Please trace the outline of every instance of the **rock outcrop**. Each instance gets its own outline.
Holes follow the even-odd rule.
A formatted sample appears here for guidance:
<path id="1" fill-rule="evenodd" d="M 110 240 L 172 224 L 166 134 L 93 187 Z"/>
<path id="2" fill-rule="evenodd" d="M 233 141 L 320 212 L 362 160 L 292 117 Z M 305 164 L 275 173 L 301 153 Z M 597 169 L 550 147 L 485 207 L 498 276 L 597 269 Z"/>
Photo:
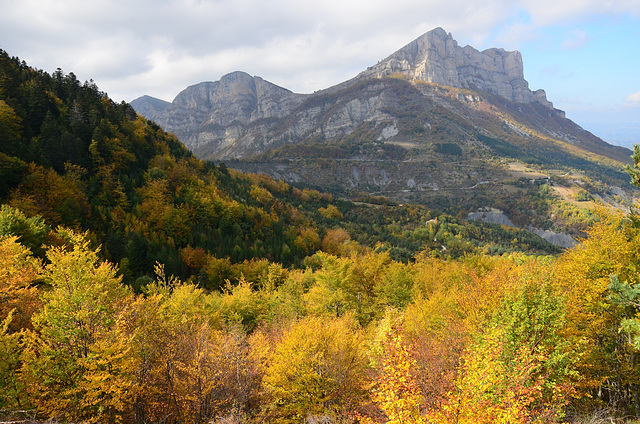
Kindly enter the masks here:
<path id="1" fill-rule="evenodd" d="M 487 207 L 475 212 L 469 213 L 467 217 L 468 220 L 474 220 L 481 221 L 487 223 L 502 225 L 512 227 L 516 227 L 510 219 L 505 215 L 503 211 L 495 208 Z"/>
<path id="2" fill-rule="evenodd" d="M 544 90 L 531 91 L 524 77 L 522 57 L 519 51 L 505 51 L 504 49 L 492 48 L 481 52 L 470 46 L 460 47 L 454 39 L 441 28 L 436 28 L 415 40 L 372 67 L 361 73 L 357 78 L 384 77 L 399 73 L 413 79 L 453 87 L 482 90 L 502 97 L 513 102 L 524 103 L 536 102 L 552 109 L 552 104 L 547 101 Z"/>

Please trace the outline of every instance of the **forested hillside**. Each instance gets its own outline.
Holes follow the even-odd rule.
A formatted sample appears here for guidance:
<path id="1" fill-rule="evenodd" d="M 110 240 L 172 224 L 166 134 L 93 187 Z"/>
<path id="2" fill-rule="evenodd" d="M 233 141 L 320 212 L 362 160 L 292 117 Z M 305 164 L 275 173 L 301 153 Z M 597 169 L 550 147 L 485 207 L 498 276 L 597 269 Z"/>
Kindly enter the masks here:
<path id="1" fill-rule="evenodd" d="M 295 187 L 262 175 L 244 174 L 195 159 L 177 140 L 134 112 L 127 104 L 115 104 L 92 83 L 81 83 L 61 70 L 49 76 L 0 51 L 0 368 L 0 420 L 75 422 L 136 423 L 156 422 L 405 423 L 546 423 L 640 416 L 637 364 L 640 324 L 637 318 L 640 220 L 603 209 L 580 213 L 587 239 L 579 246 L 563 252 L 531 233 L 497 225 L 484 225 L 381 198 L 363 197 L 359 203 L 344 202 L 313 188 Z M 520 204 L 552 205 L 550 191 L 531 186 Z"/>
<path id="2" fill-rule="evenodd" d="M 254 267 L 263 258 L 287 265 L 301 264 L 303 259 L 334 239 L 352 239 L 366 246 L 389 250 L 393 258 L 406 261 L 426 247 L 438 250 L 441 256 L 457 256 L 482 249 L 493 252 L 524 251 L 554 253 L 558 249 L 534 235 L 514 229 L 467 223 L 454 217 L 435 214 L 421 207 L 396 205 L 382 199 L 367 199 L 360 205 L 334 200 L 331 195 L 311 189 L 300 189 L 261 175 L 243 174 L 195 159 L 177 140 L 134 112 L 127 104 L 115 104 L 92 83 L 81 84 L 74 76 L 57 71 L 53 76 L 35 70 L 3 53 L 1 59 L 0 102 L 3 143 L 0 147 L 2 182 L 0 193 L 6 203 L 30 216 L 40 215 L 50 230 L 62 225 L 77 230 L 89 230 L 91 239 L 102 246 L 102 257 L 118 264 L 126 282 L 134 284 L 136 279 L 152 276 L 155 262 L 165 263 L 168 273 L 185 278 L 197 275 L 219 285 L 221 280 L 201 270 L 204 262 L 225 262 L 220 266 L 252 260 L 246 267 Z"/>

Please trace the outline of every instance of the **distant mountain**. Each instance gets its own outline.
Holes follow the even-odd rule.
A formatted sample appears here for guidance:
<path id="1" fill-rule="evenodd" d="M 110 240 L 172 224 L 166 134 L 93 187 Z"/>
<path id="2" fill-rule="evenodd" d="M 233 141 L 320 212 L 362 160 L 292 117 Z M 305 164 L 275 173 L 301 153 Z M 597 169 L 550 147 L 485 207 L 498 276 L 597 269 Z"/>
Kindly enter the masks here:
<path id="1" fill-rule="evenodd" d="M 633 146 L 640 143 L 640 123 L 610 123 L 586 122 L 582 124 L 589 128 L 589 131 L 608 141 L 609 143 L 633 149 Z"/>
<path id="2" fill-rule="evenodd" d="M 149 116 L 154 115 L 160 113 L 169 106 L 172 104 L 169 102 L 146 95 L 141 97 L 134 100 L 130 104 L 137 112 L 144 116 Z"/>
<path id="3" fill-rule="evenodd" d="M 378 124 L 381 137 L 383 127 L 398 123 L 404 113 L 389 113 L 389 108 L 417 107 L 428 116 L 430 103 L 443 95 L 451 97 L 438 86 L 471 90 L 473 94 L 457 92 L 452 100 L 497 103 L 494 107 L 519 108 L 535 105 L 545 106 L 533 128 L 562 141 L 577 142 L 587 150 L 620 160 L 626 160 L 629 153 L 597 140 L 569 122 L 561 122 L 565 112 L 555 109 L 543 90 L 530 91 L 524 76 L 521 54 L 493 48 L 480 52 L 470 46 L 460 47 L 454 39 L 440 27 L 425 34 L 349 81 L 311 95 L 297 94 L 242 72 L 235 72 L 224 76 L 218 82 L 205 82 L 186 88 L 170 104 L 146 95 L 130 103 L 137 111 L 176 135 L 199 156 L 215 159 L 244 158 L 282 144 L 315 140 L 319 138 L 336 140 L 349 135 L 364 122 Z M 413 99 L 422 104 L 397 104 L 397 97 L 389 83 L 388 78 L 403 79 L 414 86 L 424 99 Z M 469 114 L 457 105 L 449 105 L 461 115 Z M 401 132 L 390 137 L 387 130 L 385 139 L 402 138 Z M 554 117 L 555 123 L 547 122 Z"/>
<path id="4" fill-rule="evenodd" d="M 633 195 L 622 165 L 631 162 L 629 149 L 608 144 L 566 118 L 564 112 L 554 108 L 543 90 L 532 91 L 524 77 L 521 53 L 492 48 L 481 52 L 469 46 L 460 47 L 449 33 L 437 27 L 348 81 L 312 94 L 297 94 L 242 72 L 225 75 L 220 81 L 197 84 L 182 91 L 170 105 L 152 109 L 152 98 L 141 98 L 132 103 L 136 110 L 177 136 L 197 157 L 219 161 L 241 170 L 264 173 L 289 181 L 319 186 L 352 198 L 364 193 L 383 195 L 399 201 L 412 201 L 443 209 L 473 209 L 513 201 L 513 181 L 527 176 L 513 170 L 523 166 L 539 169 L 550 179 L 562 177 L 568 191 L 556 190 L 568 201 L 581 187 L 588 187 L 594 199 L 628 205 Z"/>
<path id="5" fill-rule="evenodd" d="M 190 148 L 196 150 L 201 147 L 213 152 L 229 151 L 228 155 L 237 157 L 242 153 L 236 152 L 233 145 L 247 132 L 248 125 L 259 129 L 267 121 L 284 118 L 301 103 L 302 96 L 268 82 L 258 77 L 252 77 L 243 72 L 236 72 L 223 76 L 220 81 L 199 83 L 180 92 L 171 104 L 165 105 L 160 100 L 147 96 L 136 99 L 131 104 L 140 113 L 146 117 L 155 121 L 175 134 Z"/>

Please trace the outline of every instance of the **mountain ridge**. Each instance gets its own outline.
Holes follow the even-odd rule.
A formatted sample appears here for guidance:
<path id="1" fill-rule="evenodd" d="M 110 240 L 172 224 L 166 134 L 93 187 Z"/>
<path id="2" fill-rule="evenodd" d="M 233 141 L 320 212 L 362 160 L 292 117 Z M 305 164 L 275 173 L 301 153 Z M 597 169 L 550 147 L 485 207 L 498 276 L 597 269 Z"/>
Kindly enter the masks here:
<path id="1" fill-rule="evenodd" d="M 299 94 L 243 72 L 238 71 L 225 75 L 218 81 L 195 84 L 180 92 L 172 102 L 168 103 L 144 96 L 131 102 L 133 107 L 147 118 L 155 121 L 166 130 L 172 132 L 200 157 L 216 160 L 238 159 L 276 147 L 282 143 L 301 142 L 319 137 L 331 139 L 347 136 L 359 125 L 368 122 L 380 124 L 397 121 L 397 117 L 381 111 L 389 107 L 380 104 L 380 99 L 372 97 L 363 100 L 366 104 L 364 109 L 349 101 L 345 109 L 326 104 L 328 98 L 360 86 L 365 87 L 368 80 L 381 81 L 388 78 L 403 78 L 415 84 L 431 84 L 430 90 L 422 89 L 424 95 L 432 98 L 440 86 L 474 91 L 478 97 L 493 97 L 493 102 L 504 100 L 515 105 L 540 104 L 548 111 L 548 117 L 558 116 L 565 118 L 564 112 L 554 108 L 543 89 L 531 91 L 524 77 L 522 58 L 519 52 L 493 48 L 481 52 L 469 46 L 460 47 L 454 39 L 441 28 L 435 28 L 351 79 L 312 94 Z M 572 132 L 567 135 L 560 134 L 560 138 L 581 139 Z M 354 117 L 353 122 L 345 125 L 344 116 Z M 458 93 L 458 97 L 463 101 L 468 94 Z M 623 160 L 619 154 L 614 154 L 617 160 Z M 299 109 L 311 104 L 305 111 Z M 318 108 L 318 103 L 327 106 Z"/>
<path id="2" fill-rule="evenodd" d="M 398 202 L 412 202 L 455 212 L 513 202 L 513 194 L 527 188 L 514 180 L 527 178 L 505 165 L 513 163 L 543 172 L 549 181 L 561 181 L 554 192 L 569 203 L 583 187 L 588 187 L 592 198 L 628 208 L 635 192 L 622 168 L 630 162 L 631 150 L 609 144 L 580 127 L 547 100 L 544 90 L 531 91 L 525 81 L 521 53 L 494 48 L 480 52 L 470 46 L 460 47 L 450 34 L 437 27 L 349 80 L 311 94 L 298 94 L 242 72 L 224 75 L 219 82 L 202 83 L 184 90 L 160 113 L 146 117 L 175 135 L 199 158 L 223 162 L 241 171 L 263 173 L 289 182 L 327 189 L 338 195 L 354 199 L 365 193 L 386 196 Z M 513 204 L 498 208 L 515 210 L 519 207 Z M 140 104 L 131 104 L 140 110 Z"/>

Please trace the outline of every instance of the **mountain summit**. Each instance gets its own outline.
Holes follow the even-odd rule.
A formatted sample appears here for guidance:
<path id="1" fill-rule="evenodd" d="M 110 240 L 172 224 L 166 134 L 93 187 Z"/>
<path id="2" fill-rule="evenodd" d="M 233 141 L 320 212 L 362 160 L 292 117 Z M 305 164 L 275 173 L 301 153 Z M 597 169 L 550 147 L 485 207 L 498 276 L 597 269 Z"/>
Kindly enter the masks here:
<path id="1" fill-rule="evenodd" d="M 357 78 L 367 78 L 374 77 L 381 78 L 397 74 L 401 74 L 413 79 L 452 87 L 481 90 L 498 95 L 513 102 L 526 103 L 537 102 L 551 109 L 553 105 L 547 101 L 544 90 L 531 91 L 524 77 L 523 64 L 520 52 L 494 48 L 480 52 L 470 46 L 460 47 L 449 32 L 449 35 L 441 28 L 436 28 L 415 40 L 372 67 L 361 73 Z"/>
<path id="2" fill-rule="evenodd" d="M 519 52 L 493 48 L 481 52 L 469 46 L 460 47 L 454 39 L 441 28 L 435 28 L 350 80 L 313 94 L 298 94 L 242 72 L 233 72 L 214 82 L 203 82 L 186 88 L 170 103 L 144 96 L 131 102 L 132 106 L 146 117 L 155 121 L 164 129 L 177 135 L 179 139 L 199 157 L 217 160 L 224 160 L 245 158 L 285 144 L 298 143 L 314 140 L 339 140 L 351 134 L 364 123 L 377 125 L 379 133 L 373 138 L 406 140 L 406 127 L 416 125 L 406 121 L 407 113 L 401 111 L 408 107 L 421 109 L 410 114 L 424 115 L 422 125 L 429 122 L 427 114 L 442 93 L 441 86 L 474 91 L 466 100 L 495 98 L 494 103 L 502 99 L 515 104 L 533 104 L 543 106 L 546 117 L 564 117 L 564 112 L 554 109 L 543 90 L 531 91 L 524 77 L 522 57 Z M 555 131 L 555 136 L 576 138 L 576 134 Z M 415 86 L 413 90 L 400 86 L 399 79 Z M 457 93 L 461 100 L 470 94 Z M 413 98 L 407 103 L 406 95 Z"/>
<path id="3" fill-rule="evenodd" d="M 492 48 L 481 52 L 469 46 L 460 47 L 449 33 L 437 27 L 349 80 L 312 94 L 298 94 L 242 72 L 229 73 L 216 82 L 204 82 L 184 89 L 170 105 L 143 97 L 131 103 L 134 108 L 177 136 L 197 157 L 218 161 L 240 170 L 264 173 L 286 181 L 318 186 L 342 196 L 354 198 L 367 194 L 382 195 L 399 202 L 412 202 L 443 209 L 490 207 L 510 211 L 509 218 L 520 225 L 528 225 L 526 218 L 516 219 L 530 181 L 547 182 L 556 179 L 566 186 L 557 193 L 569 202 L 590 197 L 578 189 L 601 187 L 591 193 L 595 200 L 620 199 L 630 189 L 629 178 L 622 170 L 631 153 L 628 149 L 610 145 L 567 119 L 564 112 L 553 107 L 542 90 L 531 91 L 524 75 L 521 53 Z M 530 169 L 544 170 L 530 179 Z"/>

